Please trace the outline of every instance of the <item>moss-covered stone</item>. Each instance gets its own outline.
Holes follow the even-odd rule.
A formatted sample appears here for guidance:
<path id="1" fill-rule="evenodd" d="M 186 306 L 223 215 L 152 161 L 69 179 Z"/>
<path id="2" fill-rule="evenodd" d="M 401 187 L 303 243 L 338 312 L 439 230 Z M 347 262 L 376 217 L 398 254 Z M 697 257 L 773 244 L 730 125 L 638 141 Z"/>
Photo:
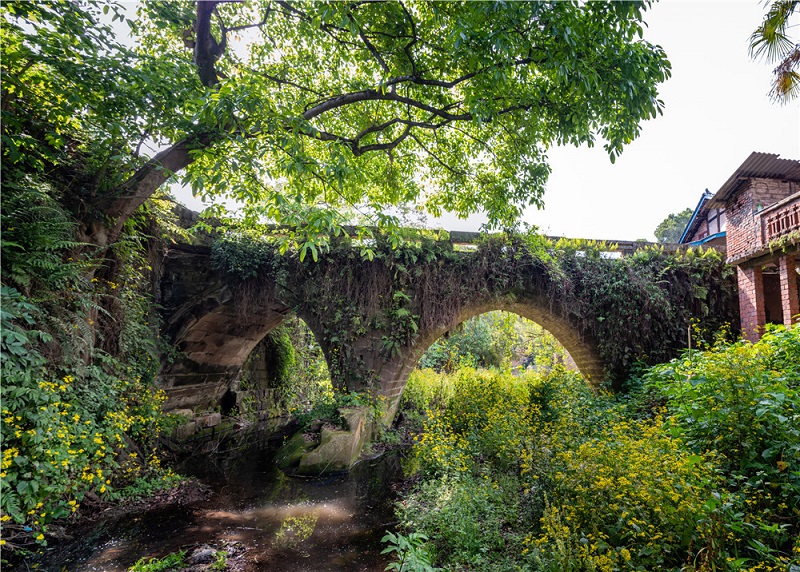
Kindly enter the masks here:
<path id="1" fill-rule="evenodd" d="M 287 440 L 283 446 L 277 453 L 275 459 L 276 464 L 282 471 L 293 472 L 296 468 L 305 454 L 316 446 L 316 442 L 307 440 L 304 432 L 300 431 Z"/>
<path id="2" fill-rule="evenodd" d="M 347 429 L 338 430 L 325 427 L 321 427 L 319 441 L 309 440 L 303 432 L 298 433 L 288 440 L 276 457 L 276 462 L 282 470 L 304 475 L 315 476 L 332 472 L 347 471 L 358 461 L 361 454 L 370 439 L 373 421 L 370 409 L 366 407 L 349 407 L 338 410 L 347 423 Z"/>

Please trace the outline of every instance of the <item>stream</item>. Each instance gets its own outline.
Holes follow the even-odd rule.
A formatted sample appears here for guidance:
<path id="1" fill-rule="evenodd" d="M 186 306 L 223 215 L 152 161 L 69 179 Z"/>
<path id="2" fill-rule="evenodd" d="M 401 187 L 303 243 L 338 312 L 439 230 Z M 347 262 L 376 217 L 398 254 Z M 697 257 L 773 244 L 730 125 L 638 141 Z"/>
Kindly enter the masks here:
<path id="1" fill-rule="evenodd" d="M 210 499 L 186 506 L 162 508 L 99 525 L 73 546 L 61 547 L 41 569 L 73 572 L 96 571 L 123 572 L 144 556 L 160 558 L 170 553 L 206 544 L 219 546 L 231 542 L 241 543 L 247 551 L 245 570 L 370 572 L 383 570 L 390 559 L 381 554 L 383 534 L 394 527 L 392 484 L 402 480 L 401 456 L 395 451 L 374 459 L 360 462 L 348 473 L 316 479 L 289 477 L 275 466 L 274 457 L 278 447 L 263 437 L 260 443 L 229 444 L 228 450 L 191 458 L 178 468 L 183 475 L 195 477 L 214 491 Z"/>

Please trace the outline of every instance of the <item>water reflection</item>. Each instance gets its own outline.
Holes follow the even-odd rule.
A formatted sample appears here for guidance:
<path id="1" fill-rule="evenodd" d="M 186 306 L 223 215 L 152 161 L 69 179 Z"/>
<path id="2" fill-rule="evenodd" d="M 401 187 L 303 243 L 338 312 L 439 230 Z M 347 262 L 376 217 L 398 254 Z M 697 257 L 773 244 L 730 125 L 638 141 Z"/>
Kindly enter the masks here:
<path id="1" fill-rule="evenodd" d="M 202 459 L 194 459 L 183 468 L 184 473 L 194 475 L 210 485 L 216 493 L 211 499 L 189 506 L 152 511 L 139 517 L 123 519 L 96 532 L 97 539 L 77 547 L 51 569 L 60 570 L 64 566 L 77 572 L 101 570 L 111 572 L 124 571 L 142 557 L 160 557 L 183 548 L 204 544 L 242 543 L 248 551 L 249 570 L 292 571 L 382 571 L 388 562 L 381 554 L 380 540 L 393 519 L 391 484 L 402 477 L 399 458 L 391 455 L 360 463 L 348 474 L 320 479 L 299 479 L 287 477 L 276 468 L 273 461 L 274 449 L 255 446 L 226 452 Z"/>

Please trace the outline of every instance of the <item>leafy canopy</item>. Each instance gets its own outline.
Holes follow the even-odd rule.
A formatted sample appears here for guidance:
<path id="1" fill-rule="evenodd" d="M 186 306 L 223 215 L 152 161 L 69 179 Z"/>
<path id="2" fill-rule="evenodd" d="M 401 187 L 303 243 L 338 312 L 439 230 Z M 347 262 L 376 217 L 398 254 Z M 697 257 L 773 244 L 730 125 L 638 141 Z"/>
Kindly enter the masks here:
<path id="1" fill-rule="evenodd" d="M 678 213 L 672 213 L 657 226 L 654 232 L 656 238 L 659 243 L 678 243 L 680 240 L 686 227 L 689 223 L 693 213 L 692 209 L 688 208 Z"/>
<path id="2" fill-rule="evenodd" d="M 552 145 L 603 142 L 612 162 L 639 133 L 640 123 L 662 112 L 656 86 L 671 75 L 663 49 L 643 41 L 643 11 L 650 2 L 295 2 L 262 0 L 245 2 L 142 2 L 135 17 L 113 4 L 59 2 L 41 5 L 24 2 L 3 3 L 3 160 L 16 168 L 45 172 L 52 163 L 66 162 L 81 173 L 62 174 L 70 194 L 78 194 L 71 181 L 81 177 L 80 199 L 100 210 L 99 214 L 124 219 L 175 172 L 201 197 L 242 200 L 250 216 L 326 229 L 342 222 L 335 213 L 360 212 L 374 223 L 388 222 L 387 207 L 414 204 L 437 216 L 446 208 L 463 216 L 485 209 L 493 226 L 511 223 L 528 204 L 540 204 L 548 169 L 545 150 Z M 134 40 L 131 49 L 118 43 L 107 19 L 128 22 Z M 144 143 L 162 146 L 157 156 L 147 157 Z"/>

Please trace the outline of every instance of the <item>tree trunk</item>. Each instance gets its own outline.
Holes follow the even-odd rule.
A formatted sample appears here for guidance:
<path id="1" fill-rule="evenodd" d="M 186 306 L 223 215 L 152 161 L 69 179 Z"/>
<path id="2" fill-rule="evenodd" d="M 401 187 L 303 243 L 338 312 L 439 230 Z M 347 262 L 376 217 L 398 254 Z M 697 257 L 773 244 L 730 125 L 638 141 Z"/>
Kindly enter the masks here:
<path id="1" fill-rule="evenodd" d="M 86 221 L 79 233 L 79 240 L 103 247 L 113 244 L 117 239 L 126 220 L 162 185 L 175 173 L 180 171 L 192 163 L 193 158 L 189 151 L 191 147 L 208 145 L 211 137 L 203 137 L 191 141 L 184 139 L 157 154 L 141 167 L 113 193 L 99 202 L 98 209 L 106 219 Z"/>

